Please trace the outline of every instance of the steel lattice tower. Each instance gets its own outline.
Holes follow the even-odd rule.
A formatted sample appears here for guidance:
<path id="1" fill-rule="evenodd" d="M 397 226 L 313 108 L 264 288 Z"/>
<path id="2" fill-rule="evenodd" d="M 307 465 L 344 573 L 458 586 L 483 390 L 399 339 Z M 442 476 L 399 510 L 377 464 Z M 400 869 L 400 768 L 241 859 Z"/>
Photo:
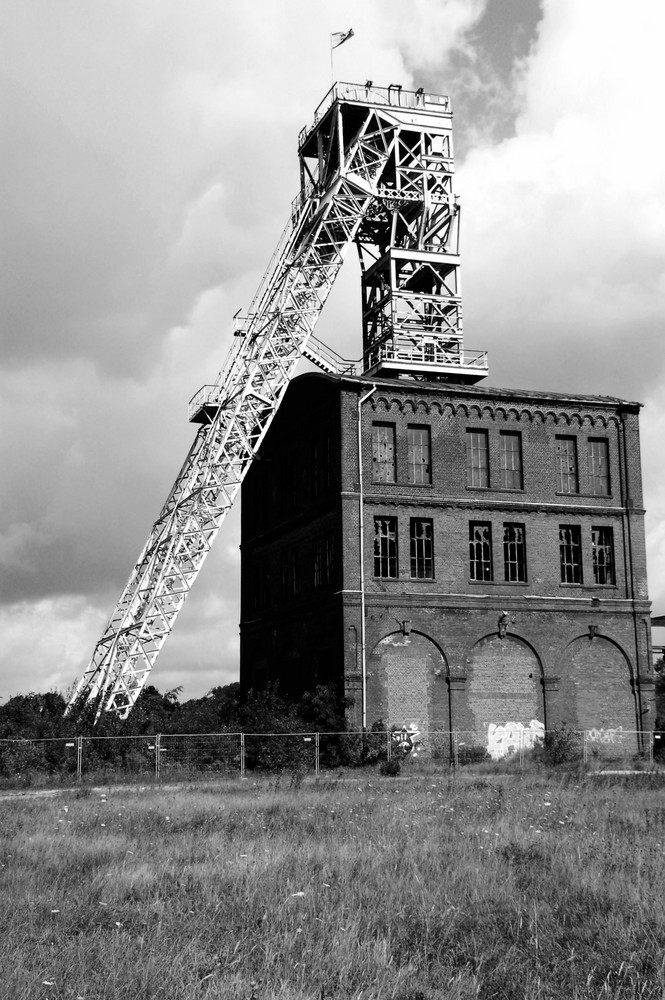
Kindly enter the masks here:
<path id="1" fill-rule="evenodd" d="M 68 712 L 79 700 L 96 701 L 98 713 L 111 710 L 125 717 L 137 699 L 266 432 L 300 359 L 305 356 L 327 371 L 360 371 L 391 376 L 474 382 L 487 374 L 486 354 L 463 352 L 460 296 L 458 232 L 459 209 L 452 188 L 453 163 L 451 115 L 448 98 L 394 87 L 380 88 L 370 85 L 335 84 L 315 113 L 314 123 L 300 134 L 301 189 L 291 208 L 290 218 L 247 315 L 241 322 L 225 365 L 214 384 L 203 387 L 190 403 L 189 418 L 200 426 L 191 449 L 69 705 Z M 311 336 L 351 242 L 358 244 L 363 278 L 363 361 L 357 370 Z"/>

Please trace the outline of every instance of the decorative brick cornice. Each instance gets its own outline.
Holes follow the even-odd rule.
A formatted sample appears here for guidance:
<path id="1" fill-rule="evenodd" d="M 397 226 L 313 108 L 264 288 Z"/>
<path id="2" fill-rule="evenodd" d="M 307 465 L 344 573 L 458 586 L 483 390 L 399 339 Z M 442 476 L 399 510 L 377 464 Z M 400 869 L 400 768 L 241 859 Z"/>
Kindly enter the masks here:
<path id="1" fill-rule="evenodd" d="M 379 390 L 368 402 L 374 412 L 395 410 L 400 413 L 456 416 L 461 415 L 470 420 L 480 420 L 489 419 L 496 422 L 533 423 L 549 424 L 568 428 L 575 427 L 581 428 L 585 425 L 590 429 L 605 429 L 619 426 L 618 415 L 588 406 L 572 409 L 568 407 L 548 408 L 535 404 L 513 406 L 491 401 L 456 400 L 401 394 Z"/>

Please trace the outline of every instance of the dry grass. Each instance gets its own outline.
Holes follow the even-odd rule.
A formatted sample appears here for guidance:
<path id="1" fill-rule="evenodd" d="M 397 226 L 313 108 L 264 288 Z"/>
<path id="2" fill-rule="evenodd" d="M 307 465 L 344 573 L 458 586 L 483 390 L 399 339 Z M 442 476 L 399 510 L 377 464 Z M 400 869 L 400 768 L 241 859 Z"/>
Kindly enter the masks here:
<path id="1" fill-rule="evenodd" d="M 380 779 L 376 777 L 302 784 L 237 782 L 173 791 L 116 789 L 106 795 L 78 793 L 0 802 L 1 996 L 13 1000 L 199 998 L 314 1000 L 340 998 L 405 1000 L 638 998 L 661 1000 L 665 995 L 665 806 L 658 778 L 642 777 L 626 782 L 519 775 L 490 776 L 473 782 L 453 778 Z"/>

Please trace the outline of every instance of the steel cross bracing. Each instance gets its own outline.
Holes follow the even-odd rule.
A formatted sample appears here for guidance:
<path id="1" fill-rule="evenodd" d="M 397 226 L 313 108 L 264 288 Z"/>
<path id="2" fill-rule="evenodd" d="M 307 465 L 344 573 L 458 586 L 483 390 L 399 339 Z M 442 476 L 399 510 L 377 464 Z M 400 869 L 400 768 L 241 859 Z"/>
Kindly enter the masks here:
<path id="1" fill-rule="evenodd" d="M 87 668 L 67 707 L 84 700 L 97 702 L 97 715 L 108 710 L 125 717 L 136 701 L 267 430 L 332 287 L 346 251 L 384 186 L 383 172 L 395 154 L 401 129 L 400 110 L 368 96 L 349 104 L 340 86 L 332 90 L 329 108 L 301 140 L 301 192 L 293 207 L 291 218 L 217 382 L 194 397 L 190 418 L 201 423 L 190 451 Z"/>

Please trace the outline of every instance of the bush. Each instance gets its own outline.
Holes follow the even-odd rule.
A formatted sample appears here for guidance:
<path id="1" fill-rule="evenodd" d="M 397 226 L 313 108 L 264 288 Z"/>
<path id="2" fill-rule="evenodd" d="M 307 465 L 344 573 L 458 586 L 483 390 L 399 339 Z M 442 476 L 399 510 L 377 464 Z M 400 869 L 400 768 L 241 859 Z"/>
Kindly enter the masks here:
<path id="1" fill-rule="evenodd" d="M 401 769 L 401 765 L 400 760 L 395 757 L 391 757 L 390 759 L 382 762 L 380 766 L 380 773 L 384 776 L 399 776 Z"/>
<path id="2" fill-rule="evenodd" d="M 541 747 L 541 754 L 544 762 L 555 766 L 567 763 L 579 762 L 583 756 L 580 744 L 580 735 L 568 729 L 563 725 L 552 729 L 548 729 L 543 737 Z"/>
<path id="3" fill-rule="evenodd" d="M 489 754 L 484 746 L 463 746 L 458 749 L 457 757 L 459 766 L 477 764 L 490 760 Z"/>

